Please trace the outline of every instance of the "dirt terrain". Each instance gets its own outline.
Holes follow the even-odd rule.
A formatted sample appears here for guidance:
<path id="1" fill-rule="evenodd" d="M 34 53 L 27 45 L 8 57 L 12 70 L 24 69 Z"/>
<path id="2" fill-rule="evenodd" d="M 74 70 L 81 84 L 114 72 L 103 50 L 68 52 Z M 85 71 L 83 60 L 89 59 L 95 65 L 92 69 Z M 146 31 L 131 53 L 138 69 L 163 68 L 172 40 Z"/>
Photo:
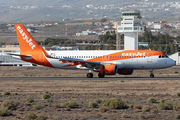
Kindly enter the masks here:
<path id="1" fill-rule="evenodd" d="M 0 67 L 1 72 L 0 75 L 2 77 L 7 77 L 11 76 L 18 77 L 32 77 L 32 80 L 27 81 L 23 80 L 15 81 L 11 80 L 5 81 L 0 81 L 0 93 L 7 91 L 11 94 L 7 95 L 0 94 L 0 105 L 1 103 L 0 112 L 0 120 L 23 120 L 28 119 L 29 114 L 38 116 L 42 115 L 47 117 L 48 120 L 100 120 L 108 119 L 109 120 L 137 120 L 141 119 L 158 120 L 173 120 L 177 114 L 180 114 L 180 104 L 175 104 L 176 102 L 180 103 L 180 95 L 176 93 L 180 93 L 179 80 L 135 80 L 124 80 L 122 79 L 118 81 L 111 80 L 107 81 L 102 79 L 94 81 L 86 80 L 69 81 L 61 80 L 53 80 L 49 81 L 41 80 L 34 81 L 33 78 L 34 76 L 39 77 L 43 76 L 48 77 L 85 77 L 88 71 L 78 70 L 64 70 L 54 69 L 43 67 Z M 155 76 L 160 77 L 179 77 L 180 69 L 179 67 L 170 68 L 161 70 L 155 70 L 154 72 Z M 1 112 L 5 101 L 8 101 L 16 103 L 16 106 L 8 110 L 9 114 L 5 116 L 1 116 Z M 122 103 L 127 107 L 122 109 L 121 108 L 115 109 L 110 106 L 105 105 L 107 99 L 118 102 Z M 136 70 L 132 76 L 133 77 L 145 77 L 149 76 L 149 70 Z M 162 108 L 157 107 L 162 99 L 167 103 L 171 104 L 173 108 L 169 110 Z M 68 101 L 75 101 L 76 105 L 72 107 L 65 104 Z M 41 96 L 45 93 L 50 96 L 50 99 L 44 100 Z M 146 102 L 148 98 L 153 98 L 157 100 L 153 103 Z M 99 108 L 103 105 L 108 110 L 105 112 L 100 111 Z M 35 102 L 29 103 L 25 100 L 28 98 L 32 98 Z M 93 109 L 89 102 L 94 102 L 97 104 Z M 34 108 L 38 105 L 41 106 L 40 109 Z M 149 109 L 147 110 L 143 109 L 146 105 Z M 97 77 L 97 73 L 93 75 Z M 119 75 L 115 75 L 117 76 L 112 77 L 119 77 Z M 125 78 L 127 76 L 121 75 Z"/>

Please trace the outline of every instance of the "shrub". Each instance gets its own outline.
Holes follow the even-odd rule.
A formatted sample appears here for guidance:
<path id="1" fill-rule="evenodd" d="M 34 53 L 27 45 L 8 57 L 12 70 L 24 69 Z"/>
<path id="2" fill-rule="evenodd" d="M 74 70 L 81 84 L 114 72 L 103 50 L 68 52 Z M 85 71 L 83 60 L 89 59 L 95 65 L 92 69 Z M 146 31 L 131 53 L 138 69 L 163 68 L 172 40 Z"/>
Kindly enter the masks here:
<path id="1" fill-rule="evenodd" d="M 177 93 L 178 98 L 180 95 L 180 93 Z"/>
<path id="2" fill-rule="evenodd" d="M 158 109 L 167 110 L 173 110 L 173 104 L 171 103 L 160 103 L 157 107 Z"/>
<path id="3" fill-rule="evenodd" d="M 148 112 L 152 109 L 148 106 L 143 106 L 141 110 L 144 112 Z"/>
<path id="4" fill-rule="evenodd" d="M 67 107 L 74 108 L 77 106 L 77 103 L 74 101 L 68 101 L 63 104 Z"/>
<path id="5" fill-rule="evenodd" d="M 18 93 L 14 93 L 14 95 L 18 95 Z"/>
<path id="6" fill-rule="evenodd" d="M 36 120 L 44 120 L 48 119 L 48 117 L 43 115 L 41 115 L 37 117 Z"/>
<path id="7" fill-rule="evenodd" d="M 6 116 L 10 115 L 10 111 L 9 113 L 8 108 L 0 107 L 0 116 Z"/>
<path id="8" fill-rule="evenodd" d="M 173 110 L 179 111 L 180 109 L 180 103 L 175 103 L 173 106 Z"/>
<path id="9" fill-rule="evenodd" d="M 50 95 L 46 93 L 42 95 L 42 98 L 45 99 L 45 100 L 50 98 Z"/>
<path id="10" fill-rule="evenodd" d="M 175 115 L 175 119 L 180 119 L 180 114 L 176 114 L 178 115 Z"/>
<path id="11" fill-rule="evenodd" d="M 131 106 L 130 104 L 130 108 L 133 108 L 134 107 L 133 103 Z"/>
<path id="12" fill-rule="evenodd" d="M 166 100 L 162 99 L 161 98 L 160 103 L 165 103 L 165 101 Z"/>
<path id="13" fill-rule="evenodd" d="M 31 103 L 35 101 L 31 98 L 26 98 L 26 101 L 29 103 Z"/>
<path id="14" fill-rule="evenodd" d="M 111 101 L 111 99 L 105 99 L 104 102 L 104 106 L 109 106 L 109 105 Z"/>
<path id="15" fill-rule="evenodd" d="M 104 106 L 109 106 L 110 102 L 113 101 L 122 101 L 118 98 L 107 98 L 109 99 L 104 99 L 103 102 L 104 102 Z"/>
<path id="16" fill-rule="evenodd" d="M 89 103 L 89 107 L 91 108 L 95 108 L 99 105 L 95 102 L 92 102 L 90 101 Z"/>
<path id="17" fill-rule="evenodd" d="M 148 119 L 149 118 L 153 118 L 153 115 L 152 114 L 148 114 L 146 118 Z"/>
<path id="18" fill-rule="evenodd" d="M 37 115 L 33 113 L 29 112 L 25 115 L 25 119 L 28 120 L 32 120 L 37 118 Z"/>
<path id="19" fill-rule="evenodd" d="M 8 109 L 15 110 L 16 110 L 16 108 L 18 105 L 18 103 L 11 100 L 6 100 L 2 102 L 1 106 Z"/>
<path id="20" fill-rule="evenodd" d="M 128 107 L 121 101 L 111 101 L 109 105 L 110 108 L 113 109 L 126 109 Z"/>
<path id="21" fill-rule="evenodd" d="M 155 103 L 157 100 L 154 98 L 151 98 L 147 99 L 148 103 Z"/>
<path id="22" fill-rule="evenodd" d="M 140 109 L 143 108 L 139 105 L 134 105 L 133 108 L 136 109 Z"/>
<path id="23" fill-rule="evenodd" d="M 97 103 L 101 103 L 103 101 L 100 99 L 96 99 L 95 102 Z"/>
<path id="24" fill-rule="evenodd" d="M 176 71 L 174 73 L 176 74 L 180 72 Z"/>
<path id="25" fill-rule="evenodd" d="M 48 102 L 53 102 L 53 99 L 51 98 L 45 100 Z"/>
<path id="26" fill-rule="evenodd" d="M 120 98 L 116 98 L 116 101 L 121 101 L 121 99 Z"/>
<path id="27" fill-rule="evenodd" d="M 99 109 L 100 112 L 104 112 L 109 111 L 108 107 L 103 106 L 102 105 Z"/>
<path id="28" fill-rule="evenodd" d="M 4 95 L 10 95 L 10 92 L 6 91 L 5 91 L 1 94 Z"/>
<path id="29" fill-rule="evenodd" d="M 140 113 L 140 118 L 145 119 L 145 115 L 141 114 Z"/>
<path id="30" fill-rule="evenodd" d="M 38 105 L 34 105 L 33 108 L 34 109 L 39 110 L 43 108 L 40 104 L 36 104 Z"/>

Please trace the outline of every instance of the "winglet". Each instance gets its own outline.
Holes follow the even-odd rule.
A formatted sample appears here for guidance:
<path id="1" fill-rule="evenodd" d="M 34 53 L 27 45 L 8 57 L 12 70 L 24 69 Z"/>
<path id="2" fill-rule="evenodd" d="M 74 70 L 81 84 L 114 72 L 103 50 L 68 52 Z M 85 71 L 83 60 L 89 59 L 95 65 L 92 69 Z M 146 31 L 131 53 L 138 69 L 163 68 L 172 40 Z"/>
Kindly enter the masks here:
<path id="1" fill-rule="evenodd" d="M 20 48 L 21 52 L 25 52 L 30 51 L 39 50 L 41 49 L 34 39 L 30 34 L 25 28 L 22 24 L 15 24 L 16 33 L 18 38 Z"/>

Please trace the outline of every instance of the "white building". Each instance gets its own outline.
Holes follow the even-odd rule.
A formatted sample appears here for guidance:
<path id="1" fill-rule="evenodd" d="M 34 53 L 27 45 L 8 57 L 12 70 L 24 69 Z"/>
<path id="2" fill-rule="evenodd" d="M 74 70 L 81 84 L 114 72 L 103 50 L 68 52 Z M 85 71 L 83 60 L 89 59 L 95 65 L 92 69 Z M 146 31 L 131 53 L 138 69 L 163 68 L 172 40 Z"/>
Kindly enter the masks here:
<path id="1" fill-rule="evenodd" d="M 154 24 L 154 29 L 162 29 L 162 25 L 158 24 Z"/>
<path id="2" fill-rule="evenodd" d="M 128 11 L 122 12 L 122 18 L 121 25 L 119 25 L 117 29 L 118 33 L 120 33 L 124 34 L 124 50 L 138 50 L 138 33 L 140 32 L 144 32 L 144 27 L 142 25 L 141 21 L 139 19 L 141 18 L 140 13 L 140 12 L 136 10 L 134 11 Z"/>

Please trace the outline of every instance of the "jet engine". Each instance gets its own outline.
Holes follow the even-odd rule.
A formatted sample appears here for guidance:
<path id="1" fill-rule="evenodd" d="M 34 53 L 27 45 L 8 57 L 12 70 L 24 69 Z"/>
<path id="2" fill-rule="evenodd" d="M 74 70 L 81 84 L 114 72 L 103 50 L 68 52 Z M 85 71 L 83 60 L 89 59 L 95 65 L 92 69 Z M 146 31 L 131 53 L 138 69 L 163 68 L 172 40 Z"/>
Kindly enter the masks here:
<path id="1" fill-rule="evenodd" d="M 99 69 L 100 74 L 109 75 L 115 75 L 117 72 L 117 65 L 111 64 L 109 65 L 101 65 Z"/>
<path id="2" fill-rule="evenodd" d="M 125 75 L 129 75 L 133 74 L 133 69 L 118 69 L 117 73 L 120 74 Z"/>

